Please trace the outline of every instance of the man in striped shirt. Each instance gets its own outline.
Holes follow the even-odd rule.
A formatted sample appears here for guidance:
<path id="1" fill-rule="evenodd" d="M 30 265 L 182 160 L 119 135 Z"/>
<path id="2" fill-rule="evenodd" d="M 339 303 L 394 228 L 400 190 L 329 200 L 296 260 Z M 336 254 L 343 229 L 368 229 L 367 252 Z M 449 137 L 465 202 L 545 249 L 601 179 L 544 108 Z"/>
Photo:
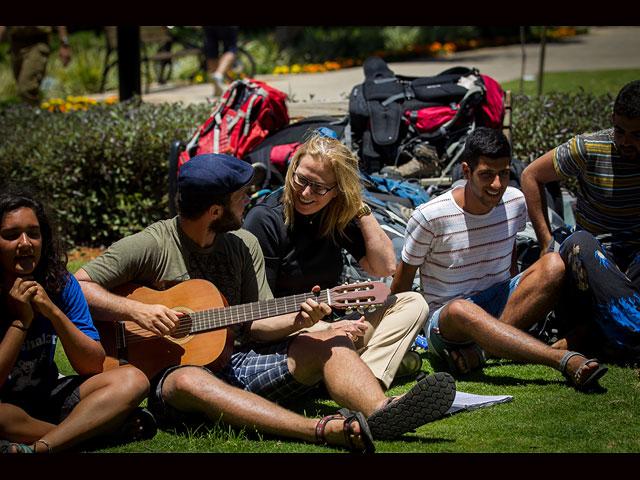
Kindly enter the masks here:
<path id="1" fill-rule="evenodd" d="M 409 290 L 419 267 L 422 289 L 431 311 L 425 329 L 430 350 L 445 359 L 454 373 L 467 373 L 483 365 L 487 355 L 550 366 L 569 376 L 578 389 L 592 388 L 606 370 L 595 360 L 588 360 L 580 354 L 550 347 L 524 331 L 546 316 L 559 298 L 564 284 L 565 267 L 558 254 L 543 257 L 522 273 L 518 274 L 515 253 L 515 235 L 525 227 L 527 212 L 524 196 L 519 190 L 508 186 L 511 158 L 510 143 L 500 131 L 479 127 L 468 136 L 461 164 L 466 184 L 455 188 L 417 208 L 408 222 L 402 254 L 391 288 L 392 293 Z"/>
<path id="2" fill-rule="evenodd" d="M 573 318 L 580 316 L 582 324 L 557 345 L 570 348 L 577 345 L 595 348 L 615 359 L 635 363 L 640 362 L 640 98 L 640 80 L 625 85 L 616 97 L 612 115 L 613 128 L 577 136 L 540 157 L 526 168 L 522 176 L 522 188 L 525 193 L 531 219 L 543 254 L 554 249 L 559 251 L 571 274 L 572 289 L 565 303 L 572 309 Z M 545 214 L 545 199 L 540 195 L 545 183 L 554 180 L 576 178 L 578 183 L 575 232 L 565 240 L 559 248 L 555 244 Z M 583 319 L 589 319 L 589 325 L 585 328 Z"/>

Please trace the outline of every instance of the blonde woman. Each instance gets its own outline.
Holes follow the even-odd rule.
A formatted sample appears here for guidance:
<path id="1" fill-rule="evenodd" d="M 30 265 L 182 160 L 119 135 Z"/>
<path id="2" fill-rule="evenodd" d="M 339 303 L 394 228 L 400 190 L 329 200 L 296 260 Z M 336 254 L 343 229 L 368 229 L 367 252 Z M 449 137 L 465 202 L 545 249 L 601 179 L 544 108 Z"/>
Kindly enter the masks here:
<path id="1" fill-rule="evenodd" d="M 279 297 L 308 292 L 317 284 L 322 288 L 330 288 L 338 284 L 343 270 L 343 248 L 351 254 L 371 277 L 388 277 L 395 273 L 396 260 L 393 245 L 362 198 L 362 192 L 357 157 L 337 139 L 315 134 L 301 146 L 293 157 L 286 174 L 284 187 L 268 196 L 248 213 L 243 227 L 257 236 L 264 254 L 268 281 L 275 297 Z M 388 388 L 395 377 L 416 373 L 421 367 L 421 358 L 409 349 L 427 317 L 429 307 L 418 292 L 405 292 L 390 297 L 384 305 L 363 315 L 357 314 L 333 323 L 319 322 L 314 328 L 334 328 L 343 330 L 353 341 L 362 359 L 371 369 L 384 388 Z"/>

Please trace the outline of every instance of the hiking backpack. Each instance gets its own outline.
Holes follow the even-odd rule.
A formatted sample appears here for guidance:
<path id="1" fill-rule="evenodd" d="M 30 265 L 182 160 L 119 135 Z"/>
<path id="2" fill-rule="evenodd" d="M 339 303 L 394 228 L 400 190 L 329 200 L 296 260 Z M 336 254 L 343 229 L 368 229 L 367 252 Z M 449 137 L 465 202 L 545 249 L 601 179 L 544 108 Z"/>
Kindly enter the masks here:
<path id="1" fill-rule="evenodd" d="M 426 144 L 432 149 L 433 176 L 445 175 L 455 163 L 462 152 L 467 134 L 477 126 L 501 128 L 504 116 L 504 92 L 496 81 L 473 68 L 455 67 L 431 77 L 415 77 L 396 75 L 380 57 L 369 57 L 363 65 L 366 80 L 352 89 L 349 99 L 349 115 L 351 120 L 352 148 L 358 152 L 364 172 L 376 172 L 388 165 L 399 165 L 415 156 L 414 149 Z"/>
<path id="2" fill-rule="evenodd" d="M 332 136 L 342 141 L 349 128 L 348 118 L 339 119 L 329 116 L 314 116 L 301 119 L 282 128 L 272 134 L 259 144 L 244 157 L 251 164 L 263 164 L 266 168 L 266 177 L 262 184 L 262 188 L 274 189 L 284 184 L 284 177 L 289 164 L 297 150 L 313 133 L 327 129 L 327 136 Z"/>
<path id="3" fill-rule="evenodd" d="M 290 120 L 286 104 L 286 94 L 269 86 L 265 83 L 247 77 L 233 82 L 225 92 L 215 107 L 208 120 L 198 128 L 183 152 L 178 155 L 177 171 L 187 161 L 197 154 L 208 153 L 228 154 L 243 159 L 258 144 L 270 134 L 288 125 Z"/>

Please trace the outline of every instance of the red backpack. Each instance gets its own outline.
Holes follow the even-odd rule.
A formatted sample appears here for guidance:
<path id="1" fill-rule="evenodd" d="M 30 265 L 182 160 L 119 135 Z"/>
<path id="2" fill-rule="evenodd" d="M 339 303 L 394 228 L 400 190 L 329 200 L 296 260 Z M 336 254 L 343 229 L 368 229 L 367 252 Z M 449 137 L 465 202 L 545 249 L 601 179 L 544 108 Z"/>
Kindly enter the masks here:
<path id="1" fill-rule="evenodd" d="M 241 159 L 267 136 L 289 124 L 290 120 L 286 104 L 286 94 L 269 86 L 262 82 L 248 78 L 233 82 L 225 92 L 216 106 L 208 120 L 198 128 L 183 152 L 179 154 L 177 169 L 194 156 L 205 153 L 217 153 L 228 154 Z"/>

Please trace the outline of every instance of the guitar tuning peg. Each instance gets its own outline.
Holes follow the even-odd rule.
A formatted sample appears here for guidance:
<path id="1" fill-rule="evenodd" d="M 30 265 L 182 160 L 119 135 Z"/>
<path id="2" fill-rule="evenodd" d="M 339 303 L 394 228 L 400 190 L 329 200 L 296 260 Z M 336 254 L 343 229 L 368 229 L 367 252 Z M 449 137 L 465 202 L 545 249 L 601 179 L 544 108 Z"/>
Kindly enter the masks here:
<path id="1" fill-rule="evenodd" d="M 357 307 L 357 311 L 361 314 L 365 313 L 364 312 L 364 310 L 362 306 L 358 306 L 360 307 Z"/>
<path id="2" fill-rule="evenodd" d="M 350 307 L 346 309 L 346 314 L 348 315 L 352 313 L 353 312 L 353 308 L 351 307 Z"/>
<path id="3" fill-rule="evenodd" d="M 377 306 L 376 305 L 372 305 L 368 307 L 368 311 L 370 312 L 374 312 L 377 308 Z"/>

